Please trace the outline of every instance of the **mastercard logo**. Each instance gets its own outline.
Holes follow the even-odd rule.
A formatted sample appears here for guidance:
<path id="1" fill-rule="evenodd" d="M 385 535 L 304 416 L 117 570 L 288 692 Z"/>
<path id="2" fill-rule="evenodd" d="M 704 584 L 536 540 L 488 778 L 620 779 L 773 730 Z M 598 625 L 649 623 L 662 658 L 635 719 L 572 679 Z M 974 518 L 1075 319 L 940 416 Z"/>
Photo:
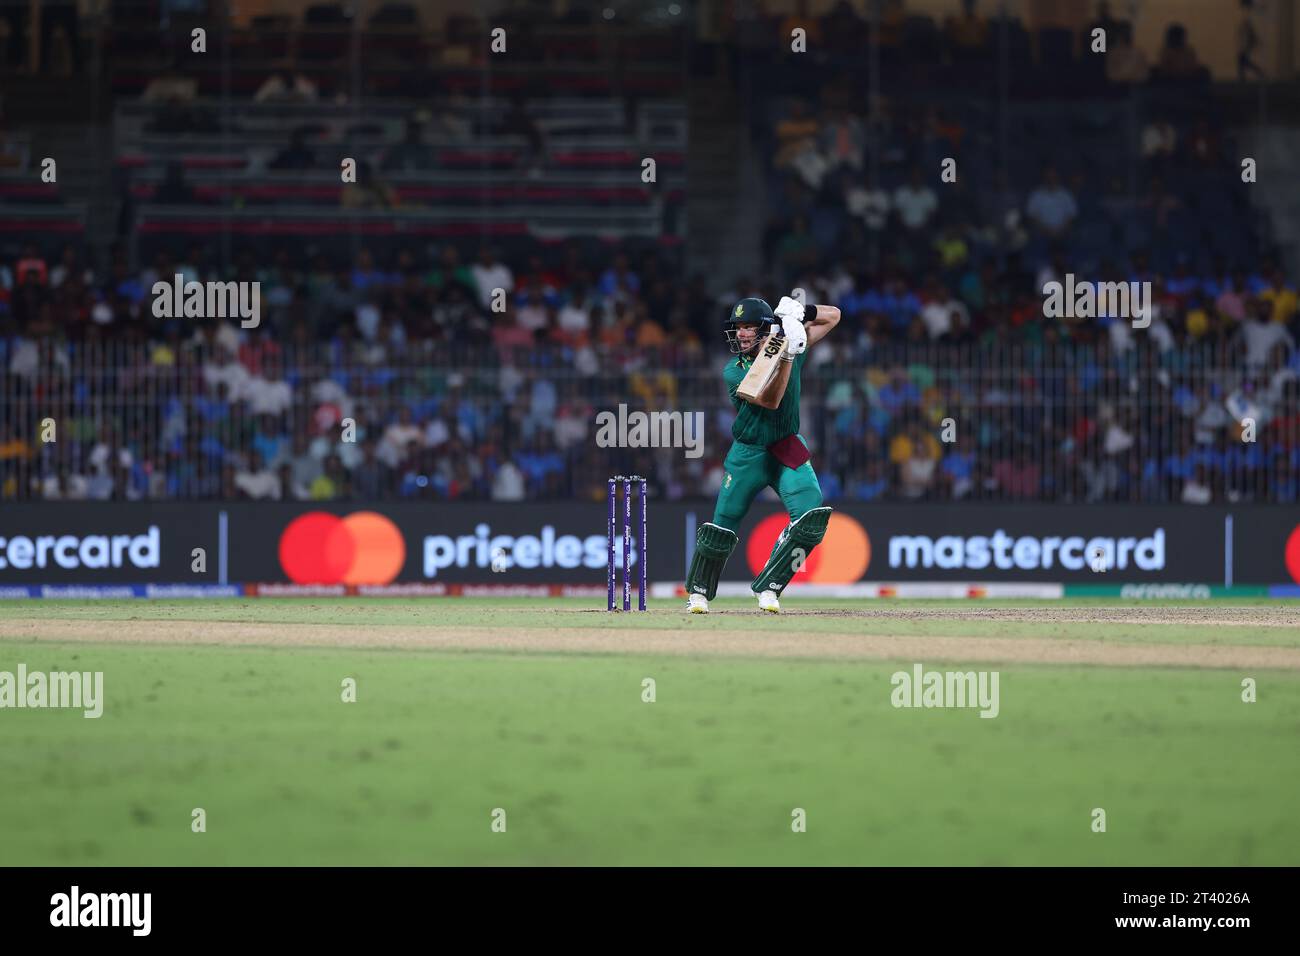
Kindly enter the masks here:
<path id="1" fill-rule="evenodd" d="M 790 587 L 802 583 L 827 584 L 844 584 L 858 582 L 865 574 L 871 559 L 870 539 L 862 525 L 847 515 L 833 512 L 830 517 L 826 533 L 822 541 L 806 558 L 801 569 L 791 578 Z M 779 512 L 762 520 L 750 535 L 746 547 L 746 557 L 752 573 L 756 576 L 764 567 L 779 536 L 789 523 L 788 515 Z"/>
<path id="2" fill-rule="evenodd" d="M 284 573 L 295 584 L 313 584 L 383 585 L 393 581 L 404 566 L 406 555 L 405 541 L 399 529 L 391 520 L 375 512 L 361 511 L 341 517 L 323 512 L 308 512 L 293 520 L 282 533 L 279 544 L 279 560 Z"/>
<path id="3" fill-rule="evenodd" d="M 1300 526 L 1296 526 L 1290 534 L 1285 545 L 1284 557 L 1287 570 L 1295 582 L 1300 583 Z"/>

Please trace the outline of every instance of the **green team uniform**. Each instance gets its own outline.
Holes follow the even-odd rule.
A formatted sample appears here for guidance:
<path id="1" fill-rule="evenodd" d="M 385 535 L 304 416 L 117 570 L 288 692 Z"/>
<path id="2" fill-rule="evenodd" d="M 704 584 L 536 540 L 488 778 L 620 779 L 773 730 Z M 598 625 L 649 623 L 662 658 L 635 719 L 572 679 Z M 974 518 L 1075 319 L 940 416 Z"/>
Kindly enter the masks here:
<path id="1" fill-rule="evenodd" d="M 757 495 L 767 486 L 776 490 L 790 517 L 790 523 L 775 543 L 768 561 L 750 586 L 756 595 L 768 590 L 778 594 L 789 582 L 808 553 L 820 543 L 827 529 L 831 509 L 823 507 L 819 482 L 810 460 L 792 469 L 767 450 L 770 445 L 793 436 L 807 449 L 807 444 L 798 433 L 801 377 L 807 351 L 795 356 L 784 395 L 776 409 L 766 409 L 740 399 L 736 394 L 754 359 L 740 353 L 724 369 L 724 378 L 737 416 L 732 428 L 733 443 L 724 461 L 724 474 L 712 522 L 705 522 L 698 530 L 685 588 L 689 594 L 714 598 L 721 572 L 739 541 L 736 531 Z M 734 327 L 741 322 L 755 322 L 767 328 L 776 322 L 771 306 L 759 298 L 745 298 L 728 315 L 728 340 L 739 353 Z M 786 454 L 789 460 L 803 456 Z"/>
<path id="2" fill-rule="evenodd" d="M 755 498 L 766 487 L 771 486 L 780 497 L 793 522 L 809 510 L 821 506 L 823 496 L 811 460 L 792 470 L 782 464 L 767 450 L 767 446 L 799 430 L 799 409 L 802 369 L 808 355 L 807 351 L 795 357 L 784 397 L 777 409 L 766 409 L 737 398 L 736 392 L 753 362 L 750 357 L 740 356 L 729 361 L 724 371 L 724 378 L 737 416 L 732 428 L 733 444 L 724 461 L 724 475 L 713 519 L 715 524 L 733 531 L 737 529 Z"/>
<path id="3" fill-rule="evenodd" d="M 686 593 L 693 595 L 687 609 L 702 609 L 693 602 L 696 595 L 711 601 L 718 592 L 718 579 L 741 538 L 735 532 L 763 488 L 775 489 L 790 516 L 790 522 L 772 547 L 772 553 L 750 587 L 762 605 L 764 591 L 779 594 L 797 573 L 808 553 L 821 543 L 831 518 L 831 509 L 822 506 L 822 490 L 810 459 L 793 468 L 768 450 L 780 441 L 779 454 L 786 460 L 797 460 L 807 455 L 807 443 L 800 434 L 800 391 L 807 350 L 795 356 L 780 404 L 773 409 L 751 404 L 735 394 L 755 360 L 742 353 L 736 329 L 742 323 L 754 323 L 762 331 L 780 323 L 771 307 L 760 298 L 745 298 L 729 313 L 723 327 L 736 357 L 722 371 L 736 414 L 732 445 L 723 462 L 723 481 L 712 521 L 701 524 L 695 533 L 695 547 L 686 576 Z M 790 439 L 804 445 L 801 454 Z"/>

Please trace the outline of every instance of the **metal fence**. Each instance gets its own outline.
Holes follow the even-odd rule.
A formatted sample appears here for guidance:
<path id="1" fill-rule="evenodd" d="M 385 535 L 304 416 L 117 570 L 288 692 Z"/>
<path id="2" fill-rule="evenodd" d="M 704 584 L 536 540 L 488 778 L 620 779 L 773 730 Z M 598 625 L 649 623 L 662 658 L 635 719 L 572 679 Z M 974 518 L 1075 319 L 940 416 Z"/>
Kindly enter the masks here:
<path id="1" fill-rule="evenodd" d="M 653 496 L 671 499 L 714 495 L 722 480 L 734 411 L 721 380 L 725 355 L 690 343 L 648 348 L 550 346 L 452 349 L 429 342 L 278 345 L 263 338 L 237 343 L 201 336 L 196 341 L 70 342 L 0 339 L 0 496 L 7 498 L 229 499 L 250 497 L 332 499 L 599 499 L 609 475 L 632 472 L 650 476 Z M 803 375 L 802 428 L 828 500 L 967 500 L 1097 502 L 1295 501 L 1300 463 L 1300 382 L 1285 346 L 1251 365 L 1236 340 L 1158 350 L 1147 338 L 1119 351 L 1105 339 L 1028 345 L 826 343 L 813 351 Z M 601 412 L 620 420 L 635 411 L 681 413 L 681 428 L 666 437 L 678 447 L 602 447 Z"/>

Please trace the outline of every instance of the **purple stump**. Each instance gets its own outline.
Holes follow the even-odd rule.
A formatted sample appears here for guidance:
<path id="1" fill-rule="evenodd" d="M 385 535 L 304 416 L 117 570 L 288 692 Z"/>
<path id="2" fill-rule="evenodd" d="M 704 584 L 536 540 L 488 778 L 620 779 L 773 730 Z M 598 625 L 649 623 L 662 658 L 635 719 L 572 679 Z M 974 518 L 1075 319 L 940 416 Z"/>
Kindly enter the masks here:
<path id="1" fill-rule="evenodd" d="M 607 533 L 608 545 L 607 568 L 607 588 L 608 594 L 607 611 L 615 611 L 615 570 L 616 566 L 615 535 L 616 483 L 616 478 L 611 478 L 608 482 L 608 514 Z"/>
<path id="2" fill-rule="evenodd" d="M 647 544 L 647 479 L 642 477 L 640 481 L 640 546 L 639 557 L 640 569 L 639 610 L 644 612 L 647 608 L 647 557 L 648 553 Z"/>
<path id="3" fill-rule="evenodd" d="M 630 611 L 630 555 L 632 524 L 632 483 L 630 478 L 624 478 L 624 518 L 623 557 L 623 611 Z"/>

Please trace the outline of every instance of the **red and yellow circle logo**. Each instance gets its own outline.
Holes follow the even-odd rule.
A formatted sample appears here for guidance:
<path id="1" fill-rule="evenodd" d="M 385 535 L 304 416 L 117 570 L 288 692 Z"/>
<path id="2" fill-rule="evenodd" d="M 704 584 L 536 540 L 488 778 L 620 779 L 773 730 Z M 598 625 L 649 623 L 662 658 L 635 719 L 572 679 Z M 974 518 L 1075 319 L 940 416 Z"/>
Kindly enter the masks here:
<path id="1" fill-rule="evenodd" d="M 390 583 L 402 569 L 406 555 L 405 543 L 401 532 L 391 520 L 375 512 L 361 511 L 342 517 L 323 512 L 308 512 L 293 520 L 282 533 L 279 544 L 280 565 L 289 579 L 296 584 L 327 584 L 380 585 Z"/>
<path id="2" fill-rule="evenodd" d="M 1284 555 L 1285 565 L 1293 580 L 1300 584 L 1300 526 L 1296 526 L 1290 534 L 1285 545 Z"/>
<path id="3" fill-rule="evenodd" d="M 822 541 L 806 558 L 801 569 L 791 578 L 790 587 L 802 583 L 829 584 L 849 584 L 861 580 L 870 563 L 871 549 L 869 536 L 860 523 L 847 515 L 833 511 L 830 517 L 826 534 Z M 755 576 L 763 569 L 779 536 L 789 523 L 788 514 L 778 513 L 762 520 L 750 535 L 746 547 L 746 556 L 751 571 Z"/>

